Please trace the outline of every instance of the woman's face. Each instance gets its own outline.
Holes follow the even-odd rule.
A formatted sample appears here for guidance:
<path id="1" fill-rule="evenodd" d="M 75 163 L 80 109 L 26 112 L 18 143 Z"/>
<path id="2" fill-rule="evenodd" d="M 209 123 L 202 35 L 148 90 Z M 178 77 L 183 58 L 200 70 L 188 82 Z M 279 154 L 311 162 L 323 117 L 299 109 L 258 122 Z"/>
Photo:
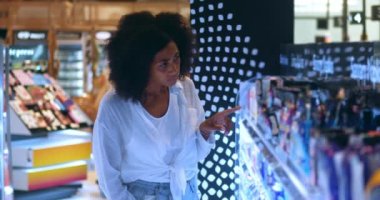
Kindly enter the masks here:
<path id="1" fill-rule="evenodd" d="M 180 58 L 179 51 L 175 43 L 171 41 L 160 51 L 156 54 L 151 65 L 150 70 L 150 76 L 148 85 L 153 86 L 165 86 L 169 87 L 175 84 L 178 79 L 180 70 Z"/>

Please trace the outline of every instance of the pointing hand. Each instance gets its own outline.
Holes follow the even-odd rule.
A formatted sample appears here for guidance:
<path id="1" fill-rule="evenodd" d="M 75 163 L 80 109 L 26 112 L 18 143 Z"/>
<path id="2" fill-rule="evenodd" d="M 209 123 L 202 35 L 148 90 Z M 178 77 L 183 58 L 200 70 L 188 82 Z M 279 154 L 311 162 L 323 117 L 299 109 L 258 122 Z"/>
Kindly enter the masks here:
<path id="1" fill-rule="evenodd" d="M 228 134 L 232 127 L 232 122 L 229 116 L 231 114 L 239 110 L 241 106 L 237 106 L 232 108 L 231 108 L 217 113 L 212 116 L 201 123 L 199 128 L 202 134 L 205 139 L 208 139 L 209 134 L 213 131 L 220 131 L 224 132 L 225 135 Z"/>

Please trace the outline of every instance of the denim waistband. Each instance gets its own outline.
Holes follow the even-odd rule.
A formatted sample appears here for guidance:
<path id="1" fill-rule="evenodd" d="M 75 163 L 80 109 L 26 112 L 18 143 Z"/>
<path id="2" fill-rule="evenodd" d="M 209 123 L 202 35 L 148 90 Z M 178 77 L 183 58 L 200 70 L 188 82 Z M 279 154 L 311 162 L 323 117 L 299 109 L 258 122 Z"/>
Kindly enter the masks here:
<path id="1" fill-rule="evenodd" d="M 166 187 L 170 188 L 170 183 L 166 182 L 165 183 L 155 182 L 150 182 L 141 180 L 137 180 L 132 182 L 127 184 L 127 185 L 131 184 L 136 185 L 150 187 Z"/>
<path id="2" fill-rule="evenodd" d="M 128 191 L 137 199 L 143 199 L 148 196 L 151 197 L 157 197 L 154 199 L 159 200 L 165 200 L 172 199 L 173 197 L 171 193 L 170 183 L 166 182 L 162 183 L 158 182 L 152 182 L 140 180 L 137 180 L 126 184 L 128 188 Z M 185 192 L 182 199 L 191 200 L 198 200 L 197 193 L 196 177 L 187 181 L 187 184 Z"/>
<path id="3" fill-rule="evenodd" d="M 129 183 L 127 183 L 127 185 L 130 184 L 136 184 L 144 186 L 168 186 L 169 188 L 170 184 L 169 182 L 152 182 L 140 180 L 137 180 Z M 189 183 L 192 179 L 188 180 L 185 182 Z"/>

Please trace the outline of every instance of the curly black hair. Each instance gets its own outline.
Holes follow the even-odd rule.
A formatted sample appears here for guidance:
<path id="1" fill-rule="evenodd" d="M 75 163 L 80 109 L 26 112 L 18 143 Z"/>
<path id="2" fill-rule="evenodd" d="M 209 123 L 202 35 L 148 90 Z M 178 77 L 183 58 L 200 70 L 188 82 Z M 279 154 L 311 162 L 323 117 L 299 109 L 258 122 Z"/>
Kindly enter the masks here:
<path id="1" fill-rule="evenodd" d="M 180 75 L 188 75 L 190 72 L 193 57 L 195 53 L 195 37 L 189 24 L 185 17 L 177 13 L 163 12 L 156 15 L 156 20 L 157 26 L 171 37 L 176 44 L 179 50 L 181 62 L 180 67 Z"/>
<path id="2" fill-rule="evenodd" d="M 179 49 L 181 62 L 180 69 L 180 78 L 189 74 L 191 62 L 193 38 L 191 28 L 185 23 L 184 19 L 181 15 L 174 13 L 161 13 L 156 16 L 146 11 L 124 15 L 120 20 L 117 31 L 110 40 L 107 46 L 107 50 L 110 69 L 110 80 L 113 84 L 118 95 L 128 100 L 138 101 L 142 99 L 143 93 L 149 80 L 150 67 L 156 54 L 166 46 L 169 42 L 174 41 Z"/>

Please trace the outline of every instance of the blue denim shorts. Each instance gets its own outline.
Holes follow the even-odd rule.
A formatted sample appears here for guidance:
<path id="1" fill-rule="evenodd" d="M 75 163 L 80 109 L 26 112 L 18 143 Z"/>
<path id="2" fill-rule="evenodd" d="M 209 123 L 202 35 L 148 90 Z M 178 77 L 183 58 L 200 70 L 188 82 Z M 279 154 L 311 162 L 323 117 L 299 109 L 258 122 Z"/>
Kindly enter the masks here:
<path id="1" fill-rule="evenodd" d="M 138 180 L 127 184 L 128 188 L 128 190 L 136 199 L 137 200 L 172 200 L 172 198 L 170 190 L 170 184 L 168 183 L 160 183 L 148 182 L 140 180 Z M 194 178 L 188 181 L 187 180 L 187 184 L 185 194 L 182 199 L 183 200 L 198 200 L 197 189 L 196 177 L 194 177 Z"/>

